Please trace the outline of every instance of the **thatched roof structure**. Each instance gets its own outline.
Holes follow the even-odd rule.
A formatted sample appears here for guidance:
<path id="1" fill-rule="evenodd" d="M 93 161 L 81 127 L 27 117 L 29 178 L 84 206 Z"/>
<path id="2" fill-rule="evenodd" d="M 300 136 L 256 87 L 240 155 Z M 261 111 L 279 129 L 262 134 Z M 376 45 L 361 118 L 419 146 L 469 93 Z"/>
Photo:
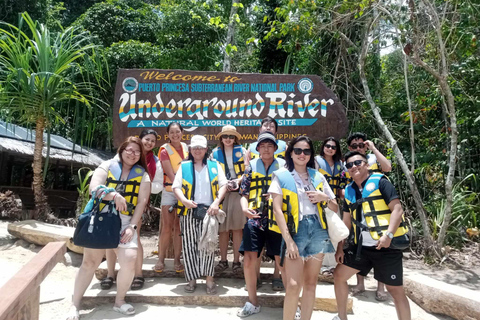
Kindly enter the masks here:
<path id="1" fill-rule="evenodd" d="M 82 166 L 96 167 L 104 161 L 113 157 L 113 155 L 108 153 L 81 147 L 64 138 L 57 135 L 50 135 L 50 149 L 49 156 L 51 160 L 57 160 L 61 163 L 71 163 Z M 34 152 L 35 132 L 23 127 L 0 121 L 0 152 L 4 152 L 17 155 L 23 157 L 33 157 Z M 44 139 L 43 157 L 46 157 L 47 150 L 46 143 L 46 133 Z"/>

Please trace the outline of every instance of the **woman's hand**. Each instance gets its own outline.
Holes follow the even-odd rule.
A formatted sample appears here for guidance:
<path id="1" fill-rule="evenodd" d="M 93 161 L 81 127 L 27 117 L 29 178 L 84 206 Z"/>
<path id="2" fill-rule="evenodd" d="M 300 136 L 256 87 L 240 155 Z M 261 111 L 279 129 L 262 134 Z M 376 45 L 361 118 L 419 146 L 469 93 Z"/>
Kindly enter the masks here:
<path id="1" fill-rule="evenodd" d="M 114 196 L 114 199 L 115 207 L 118 212 L 127 211 L 127 205 L 126 200 L 120 193 L 116 193 Z"/>
<path id="2" fill-rule="evenodd" d="M 218 206 L 217 201 L 214 201 L 210 206 L 207 211 L 207 215 L 208 214 L 211 216 L 217 215 L 219 211 L 219 204 Z"/>
<path id="3" fill-rule="evenodd" d="M 191 200 L 187 200 L 183 202 L 184 206 L 188 209 L 196 208 L 197 207 L 197 203 Z"/>
<path id="4" fill-rule="evenodd" d="M 261 214 L 252 209 L 251 209 L 248 208 L 243 210 L 244 215 L 249 219 L 257 219 L 261 218 Z"/>
<path id="5" fill-rule="evenodd" d="M 290 259 L 294 260 L 298 258 L 299 258 L 299 253 L 298 248 L 296 244 L 293 240 L 291 240 L 287 243 L 286 256 Z"/>
<path id="6" fill-rule="evenodd" d="M 311 203 L 317 203 L 326 201 L 330 198 L 324 192 L 317 190 L 313 191 L 306 191 L 306 192 Z"/>
<path id="7" fill-rule="evenodd" d="M 135 232 L 131 226 L 129 226 L 121 233 L 121 237 L 120 242 L 123 244 L 130 242 L 133 238 L 133 236 Z"/>

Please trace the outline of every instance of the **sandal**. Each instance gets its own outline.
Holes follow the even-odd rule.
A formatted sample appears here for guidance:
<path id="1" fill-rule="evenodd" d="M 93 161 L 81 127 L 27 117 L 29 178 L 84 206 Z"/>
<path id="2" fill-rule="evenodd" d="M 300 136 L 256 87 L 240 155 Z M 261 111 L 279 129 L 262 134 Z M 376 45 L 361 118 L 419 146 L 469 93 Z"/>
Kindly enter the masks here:
<path id="1" fill-rule="evenodd" d="M 361 289 L 353 288 L 350 292 L 352 296 L 362 295 L 365 291 L 365 289 Z"/>
<path id="2" fill-rule="evenodd" d="M 112 285 L 113 287 L 114 281 L 115 281 L 113 277 L 107 277 L 103 279 L 100 282 L 101 289 L 106 290 L 111 289 Z"/>
<path id="3" fill-rule="evenodd" d="M 129 304 L 126 303 L 119 307 L 115 306 L 114 305 L 113 310 L 124 315 L 131 315 L 135 314 L 135 310 L 133 306 Z"/>
<path id="4" fill-rule="evenodd" d="M 389 300 L 388 299 L 388 294 L 386 292 L 382 292 L 376 291 L 375 298 L 376 300 L 381 302 Z"/>
<path id="5" fill-rule="evenodd" d="M 274 278 L 272 281 L 272 290 L 275 291 L 281 291 L 285 290 L 283 283 L 281 278 Z"/>
<path id="6" fill-rule="evenodd" d="M 219 261 L 219 262 L 215 267 L 215 271 L 216 273 L 220 273 L 228 269 L 229 265 L 228 267 L 228 261 L 226 260 L 224 261 Z"/>
<path id="7" fill-rule="evenodd" d="M 184 291 L 187 293 L 193 293 L 196 289 L 196 283 L 186 283 L 188 284 L 184 287 Z"/>
<path id="8" fill-rule="evenodd" d="M 143 288 L 145 281 L 144 277 L 134 277 L 133 281 L 132 282 L 131 289 L 134 290 L 139 290 Z"/>
<path id="9" fill-rule="evenodd" d="M 153 268 L 151 269 L 155 272 L 158 273 L 162 273 L 164 271 L 165 267 L 165 263 L 158 261 L 157 262 Z"/>
<path id="10" fill-rule="evenodd" d="M 239 275 L 243 273 L 243 269 L 241 263 L 242 262 L 233 262 L 232 265 L 232 272 L 235 274 Z"/>
<path id="11" fill-rule="evenodd" d="M 184 265 L 180 263 L 181 264 L 175 264 L 174 267 L 176 273 L 179 273 L 184 272 L 185 267 L 184 266 Z"/>
<path id="12" fill-rule="evenodd" d="M 206 293 L 209 295 L 213 295 L 217 293 L 217 287 L 215 281 L 212 286 L 208 286 L 208 285 L 207 283 L 206 289 Z"/>

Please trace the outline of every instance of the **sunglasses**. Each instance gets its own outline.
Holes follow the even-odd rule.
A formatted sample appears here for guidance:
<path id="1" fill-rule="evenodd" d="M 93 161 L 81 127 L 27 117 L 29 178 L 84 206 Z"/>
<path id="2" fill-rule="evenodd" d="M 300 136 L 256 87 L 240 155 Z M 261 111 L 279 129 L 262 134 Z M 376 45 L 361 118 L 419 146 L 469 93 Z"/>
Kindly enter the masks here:
<path id="1" fill-rule="evenodd" d="M 347 169 L 351 169 L 354 166 L 359 166 L 364 162 L 366 161 L 363 160 L 354 160 L 356 161 L 346 163 L 345 166 Z"/>
<path id="2" fill-rule="evenodd" d="M 221 138 L 224 139 L 235 139 L 235 135 L 222 135 Z"/>
<path id="3" fill-rule="evenodd" d="M 297 155 L 303 154 L 302 153 L 303 151 L 304 155 L 309 156 L 312 154 L 312 150 L 310 149 L 293 148 L 293 152 Z"/>
<path id="4" fill-rule="evenodd" d="M 328 144 L 327 145 L 326 143 L 324 147 L 330 149 L 335 150 L 338 148 L 336 146 Z"/>
<path id="5" fill-rule="evenodd" d="M 350 148 L 355 149 L 360 148 L 364 148 L 365 146 L 365 144 L 364 143 L 360 143 L 358 144 L 354 144 L 350 145 Z"/>

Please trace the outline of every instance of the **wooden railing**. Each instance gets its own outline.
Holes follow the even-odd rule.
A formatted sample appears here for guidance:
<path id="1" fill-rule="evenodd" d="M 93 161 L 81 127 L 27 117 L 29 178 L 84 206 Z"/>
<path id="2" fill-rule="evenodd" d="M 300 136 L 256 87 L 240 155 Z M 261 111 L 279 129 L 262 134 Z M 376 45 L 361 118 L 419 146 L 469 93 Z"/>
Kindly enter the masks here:
<path id="1" fill-rule="evenodd" d="M 0 320 L 39 320 L 39 314 L 40 290 L 40 285 L 57 263 L 62 260 L 66 251 L 66 244 L 63 242 L 52 242 L 47 245 L 0 289 Z"/>

